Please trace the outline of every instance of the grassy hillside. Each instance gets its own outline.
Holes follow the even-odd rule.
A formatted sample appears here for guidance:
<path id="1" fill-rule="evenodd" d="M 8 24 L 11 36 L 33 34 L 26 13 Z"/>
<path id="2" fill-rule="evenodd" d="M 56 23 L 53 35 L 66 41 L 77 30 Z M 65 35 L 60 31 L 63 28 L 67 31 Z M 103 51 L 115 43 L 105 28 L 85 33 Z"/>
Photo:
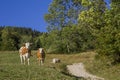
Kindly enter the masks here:
<path id="1" fill-rule="evenodd" d="M 62 73 L 60 68 L 62 66 L 60 65 L 64 65 L 62 63 L 60 64 L 55 64 L 51 63 L 51 60 L 53 56 L 51 55 L 47 55 L 47 57 L 44 65 L 40 66 L 38 65 L 36 61 L 36 56 L 34 55 L 35 56 L 31 57 L 30 62 L 30 66 L 25 65 L 21 65 L 20 62 L 19 56 L 18 52 L 11 51 L 11 52 L 6 51 L 4 52 L 0 52 L 0 80 L 75 80 L 77 79 L 75 77 L 69 76 Z M 57 57 L 57 55 L 54 55 L 54 57 Z M 81 80 L 82 79 L 78 79 L 76 80 Z M 35 54 L 35 53 L 34 51 L 33 54 Z M 59 69 L 58 66 L 60 66 Z M 60 57 L 59 55 L 58 57 Z"/>
<path id="2" fill-rule="evenodd" d="M 68 64 L 83 62 L 88 71 L 94 74 L 105 78 L 105 80 L 120 80 L 119 73 L 120 75 L 120 65 L 112 66 L 108 68 L 109 67 L 101 66 L 101 68 L 99 63 L 94 64 L 94 59 L 95 53 L 93 52 L 86 52 L 78 54 L 68 54 L 70 55 L 64 54 L 46 54 L 46 59 L 44 65 L 40 66 L 37 64 L 36 57 L 35 55 L 36 51 L 32 51 L 33 57 L 30 58 L 30 66 L 20 64 L 20 60 L 19 55 L 17 51 L 7 51 L 3 52 L 0 52 L 0 80 L 82 80 L 84 79 L 77 78 L 73 76 L 71 76 L 64 73 L 67 73 L 65 66 Z M 55 64 L 51 63 L 53 58 L 57 58 L 61 59 L 61 63 L 59 63 Z"/>

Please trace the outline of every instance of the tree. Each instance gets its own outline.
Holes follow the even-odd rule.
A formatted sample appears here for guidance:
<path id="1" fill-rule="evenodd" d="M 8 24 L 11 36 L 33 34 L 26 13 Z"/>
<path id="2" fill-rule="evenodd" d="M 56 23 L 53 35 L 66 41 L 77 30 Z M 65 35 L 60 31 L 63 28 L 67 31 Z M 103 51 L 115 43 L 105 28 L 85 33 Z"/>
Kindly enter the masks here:
<path id="1" fill-rule="evenodd" d="M 82 4 L 85 8 L 85 10 L 80 13 L 79 16 L 78 20 L 79 20 L 78 26 L 80 29 L 81 35 L 82 33 L 81 37 L 83 40 L 83 44 L 81 48 L 83 48 L 83 50 L 86 49 L 91 49 L 95 48 L 95 47 L 97 43 L 96 39 L 98 35 L 99 31 L 103 26 L 104 28 L 104 22 L 105 24 L 104 19 L 104 14 L 106 7 L 105 2 L 102 0 L 90 0 L 92 1 L 88 0 L 82 0 Z"/>
<path id="2" fill-rule="evenodd" d="M 84 1 L 83 4 L 84 5 L 86 6 L 87 4 L 88 9 L 83 11 L 79 14 L 79 25 L 82 25 L 90 30 L 92 34 L 93 33 L 96 34 L 97 30 L 98 32 L 100 28 L 104 26 L 104 20 L 103 22 L 104 17 L 103 19 L 104 12 L 106 8 L 106 6 L 104 0 L 95 0 L 91 1 L 85 0 L 81 0 Z"/>
<path id="3" fill-rule="evenodd" d="M 85 28 L 85 26 L 87 30 L 91 32 L 95 39 L 97 52 L 98 52 L 98 56 L 102 59 L 104 58 L 111 63 L 113 63 L 120 62 L 120 35 L 119 37 L 120 33 L 120 13 L 119 6 L 120 2 L 116 0 L 112 0 L 111 5 L 111 7 L 109 8 L 105 8 L 105 4 L 103 0 L 94 0 L 90 2 L 88 3 L 90 4 L 86 4 L 85 2 L 85 7 L 87 7 L 87 10 L 83 11 L 79 16 L 79 24 L 81 28 Z"/>
<path id="4" fill-rule="evenodd" d="M 109 62 L 115 63 L 120 62 L 120 15 L 119 4 L 120 2 L 115 0 L 112 0 L 111 7 L 110 9 L 106 10 L 104 18 L 105 24 L 105 26 L 104 27 L 100 29 L 97 40 L 98 41 L 98 45 L 97 45 L 99 56 L 103 56 L 110 60 Z"/>
<path id="5" fill-rule="evenodd" d="M 61 36 L 59 31 L 57 30 L 53 30 L 55 31 L 52 31 L 48 34 L 43 34 L 40 38 L 42 45 L 44 48 L 48 49 L 48 53 L 56 53 L 63 52 L 62 47 Z"/>
<path id="6" fill-rule="evenodd" d="M 86 49 L 82 49 L 82 47 L 84 43 L 84 41 L 83 43 L 84 39 L 79 27 L 78 27 L 74 25 L 71 27 L 65 27 L 62 29 L 61 38 L 62 36 L 62 41 L 60 41 L 64 44 L 63 48 L 64 52 L 69 53 L 71 53 L 85 50 Z"/>
<path id="7" fill-rule="evenodd" d="M 41 47 L 42 47 L 40 37 L 36 37 L 33 41 L 34 43 L 33 44 L 35 45 L 32 45 L 32 48 L 36 50 L 37 49 Z"/>
<path id="8" fill-rule="evenodd" d="M 73 24 L 77 24 L 77 21 L 78 15 L 81 9 L 81 4 L 76 2 L 80 1 L 78 0 L 73 1 L 75 0 L 53 0 L 52 4 L 50 4 L 48 12 L 50 13 L 46 14 L 45 14 L 44 18 L 45 20 L 48 24 L 48 31 L 55 30 L 60 30 L 64 27 L 67 26 L 71 26 Z"/>
<path id="9" fill-rule="evenodd" d="M 11 31 L 9 27 L 5 27 L 2 31 L 1 40 L 2 38 L 1 49 L 4 50 L 16 50 L 20 47 L 18 45 L 20 41 L 19 42 L 20 37 L 16 32 L 12 31 Z"/>

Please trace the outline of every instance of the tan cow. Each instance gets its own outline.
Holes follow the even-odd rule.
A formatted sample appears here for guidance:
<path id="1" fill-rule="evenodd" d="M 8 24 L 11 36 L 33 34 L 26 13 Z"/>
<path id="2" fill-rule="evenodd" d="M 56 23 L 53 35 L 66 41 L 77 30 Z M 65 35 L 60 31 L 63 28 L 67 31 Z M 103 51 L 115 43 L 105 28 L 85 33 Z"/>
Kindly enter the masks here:
<path id="1" fill-rule="evenodd" d="M 39 48 L 37 52 L 37 56 L 36 54 L 38 62 L 39 66 L 40 64 L 43 65 L 45 58 L 45 50 L 43 48 Z"/>
<path id="2" fill-rule="evenodd" d="M 21 64 L 25 64 L 26 60 L 27 60 L 29 66 L 29 59 L 31 55 L 31 52 L 30 47 L 31 43 L 28 42 L 24 44 L 23 45 L 19 50 L 20 57 L 21 63 Z M 23 61 L 24 61 L 24 62 L 23 63 Z"/>

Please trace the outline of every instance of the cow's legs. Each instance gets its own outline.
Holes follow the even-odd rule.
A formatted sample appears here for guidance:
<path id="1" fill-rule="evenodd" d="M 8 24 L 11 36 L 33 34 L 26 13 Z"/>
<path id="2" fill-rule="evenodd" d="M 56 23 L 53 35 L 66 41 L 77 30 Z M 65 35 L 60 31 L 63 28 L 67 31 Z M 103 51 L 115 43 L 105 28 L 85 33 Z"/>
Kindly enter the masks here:
<path id="1" fill-rule="evenodd" d="M 26 56 L 28 65 L 30 64 L 29 61 L 29 57 L 30 57 L 29 53 L 25 53 L 27 54 L 24 56 Z"/>
<path id="2" fill-rule="evenodd" d="M 23 64 L 23 62 L 22 55 L 20 55 L 21 64 Z"/>
<path id="3" fill-rule="evenodd" d="M 23 55 L 24 64 L 25 66 L 26 57 L 27 56 Z"/>
<path id="4" fill-rule="evenodd" d="M 43 59 L 41 59 L 41 65 L 43 65 Z"/>
<path id="5" fill-rule="evenodd" d="M 41 59 L 41 65 L 43 65 L 43 61 Z"/>
<path id="6" fill-rule="evenodd" d="M 27 60 L 29 66 L 29 57 Z"/>
<path id="7" fill-rule="evenodd" d="M 38 58 L 38 65 L 41 65 L 42 63 L 42 59 L 40 58 Z"/>

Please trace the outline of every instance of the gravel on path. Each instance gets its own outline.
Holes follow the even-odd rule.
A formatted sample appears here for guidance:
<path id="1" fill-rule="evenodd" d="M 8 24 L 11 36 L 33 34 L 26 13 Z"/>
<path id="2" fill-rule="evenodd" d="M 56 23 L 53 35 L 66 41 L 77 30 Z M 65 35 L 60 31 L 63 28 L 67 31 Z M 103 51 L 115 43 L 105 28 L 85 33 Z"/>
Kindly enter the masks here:
<path id="1" fill-rule="evenodd" d="M 71 65 L 67 65 L 67 70 L 68 68 L 69 73 L 77 77 L 83 77 L 84 79 L 91 80 L 104 80 L 104 78 L 98 77 L 89 73 L 85 70 L 84 65 L 83 63 L 75 63 Z"/>

